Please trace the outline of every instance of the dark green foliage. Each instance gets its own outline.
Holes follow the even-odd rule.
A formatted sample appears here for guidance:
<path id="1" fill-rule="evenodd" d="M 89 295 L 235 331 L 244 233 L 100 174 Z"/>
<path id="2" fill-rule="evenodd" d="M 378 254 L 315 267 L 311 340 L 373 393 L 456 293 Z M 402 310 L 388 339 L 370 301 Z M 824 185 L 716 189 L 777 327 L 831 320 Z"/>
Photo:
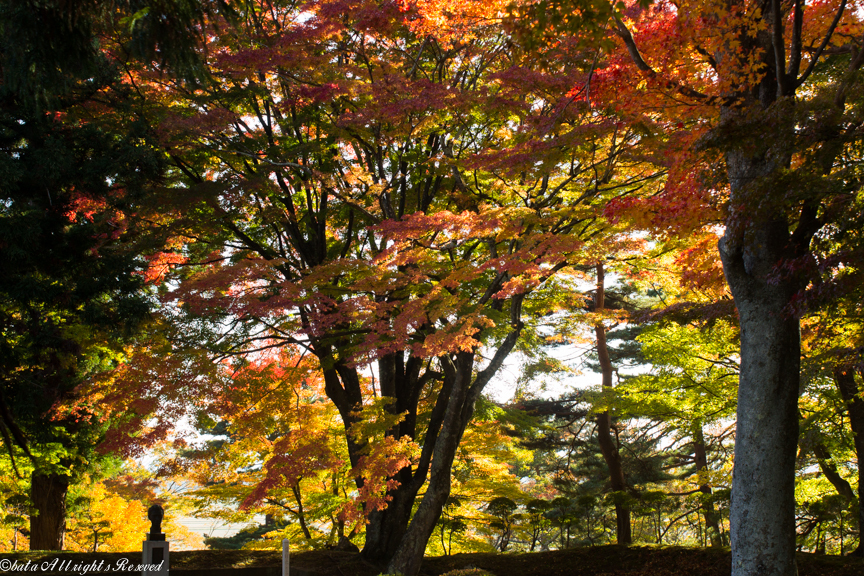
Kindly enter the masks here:
<path id="1" fill-rule="evenodd" d="M 495 498 L 489 502 L 486 509 L 488 513 L 495 518 L 490 525 L 501 532 L 497 538 L 496 547 L 502 552 L 506 551 L 508 547 L 513 534 L 513 529 L 518 518 L 517 512 L 518 506 L 512 499 L 502 496 Z"/>
<path id="2" fill-rule="evenodd" d="M 121 42 L 123 52 L 132 59 L 164 67 L 178 77 L 195 83 L 207 76 L 196 50 L 206 14 L 230 16 L 234 14 L 224 0 L 1 0 L 0 5 L 0 69 L 3 97 L 14 95 L 21 105 L 38 109 L 51 109 L 68 104 L 82 85 L 97 89 L 111 73 L 111 68 L 100 44 L 109 35 Z"/>
<path id="3" fill-rule="evenodd" d="M 94 429 L 92 419 L 82 414 L 45 424 L 50 409 L 68 398 L 88 376 L 110 367 L 122 344 L 138 328 L 150 309 L 141 274 L 144 265 L 132 241 L 137 228 L 126 217 L 142 187 L 160 176 L 161 160 L 145 145 L 134 124 L 127 134 L 110 134 L 92 124 L 71 125 L 61 121 L 53 114 L 41 114 L 6 105 L 0 111 L 0 177 L 4 183 L 0 197 L 0 284 L 0 374 L 2 381 L 3 426 L 22 449 L 31 444 L 73 443 L 81 454 L 91 451 L 97 439 L 84 431 Z"/>
<path id="4" fill-rule="evenodd" d="M 62 547 L 67 485 L 103 457 L 96 449 L 110 424 L 85 398 L 83 386 L 92 376 L 116 367 L 132 337 L 141 329 L 152 304 L 144 287 L 145 255 L 159 245 L 160 237 L 146 235 L 142 199 L 163 174 L 163 157 L 150 143 L 149 135 L 131 108 L 135 93 L 119 79 L 127 57 L 172 68 L 177 74 L 192 79 L 198 59 L 194 49 L 205 10 L 198 0 L 0 0 L 0 231 L 0 400 L 0 435 L 16 474 L 21 474 L 20 457 L 28 456 L 24 470 L 35 478 L 31 494 L 36 510 L 31 545 L 39 549 Z"/>

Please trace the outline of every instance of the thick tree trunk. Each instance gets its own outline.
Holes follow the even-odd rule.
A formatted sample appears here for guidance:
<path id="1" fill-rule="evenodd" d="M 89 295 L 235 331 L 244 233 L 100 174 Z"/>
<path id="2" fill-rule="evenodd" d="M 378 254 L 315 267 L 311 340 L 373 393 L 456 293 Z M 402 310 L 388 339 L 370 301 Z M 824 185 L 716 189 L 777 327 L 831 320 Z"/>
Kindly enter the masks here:
<path id="1" fill-rule="evenodd" d="M 611 489 L 616 492 L 624 492 L 627 488 L 619 450 L 611 431 L 611 415 L 608 410 L 597 415 L 597 436 L 602 454 L 609 470 Z M 613 370 L 608 350 L 605 326 L 601 323 L 596 323 L 595 330 L 598 358 L 601 368 L 603 390 L 611 390 Z M 630 508 L 617 501 L 615 505 L 616 517 L 616 540 L 618 544 L 632 544 L 631 516 Z M 605 305 L 605 273 L 603 264 L 599 264 L 596 268 L 597 278 L 595 297 L 595 311 L 601 311 Z"/>
<path id="2" fill-rule="evenodd" d="M 407 529 L 417 492 L 409 490 L 410 486 L 403 483 L 395 490 L 388 493 L 393 497 L 385 509 L 371 513 L 365 532 L 366 536 L 363 551 L 363 557 L 372 562 L 385 562 L 392 557 Z"/>
<path id="3" fill-rule="evenodd" d="M 789 305 L 795 293 L 806 285 L 781 265 L 808 255 L 810 240 L 822 224 L 818 217 L 822 190 L 801 202 L 788 188 L 792 149 L 797 140 L 794 111 L 796 91 L 812 73 L 815 61 L 802 72 L 802 49 L 803 3 L 795 3 L 795 26 L 788 43 L 785 37 L 790 15 L 780 2 L 762 3 L 757 11 L 764 27 L 755 34 L 740 22 L 721 30 L 737 39 L 735 51 L 723 42 L 713 55 L 723 88 L 720 121 L 706 145 L 724 149 L 730 193 L 724 238 L 718 243 L 724 272 L 739 313 L 741 333 L 741 363 L 730 523 L 733 576 L 795 576 L 794 467 L 798 433 L 797 402 L 799 385 L 800 339 L 798 320 L 790 315 Z M 616 20 L 617 29 L 635 63 L 643 72 L 658 74 L 642 57 L 631 33 L 621 20 Z M 763 75 L 756 85 L 728 73 L 741 66 L 742 56 L 758 59 Z M 840 82 L 833 104 L 842 112 L 849 80 Z M 678 92 L 714 105 L 719 102 L 684 86 Z M 846 5 L 842 2 L 822 46 L 826 46 Z M 828 150 L 821 157 L 827 173 L 833 165 L 835 152 Z M 751 3 L 733 0 L 726 7 L 749 11 Z M 812 57 L 821 58 L 821 49 Z"/>
<path id="4" fill-rule="evenodd" d="M 395 554 L 408 527 L 417 494 L 425 481 L 433 448 L 437 441 L 444 409 L 449 397 L 449 392 L 452 382 L 445 380 L 424 437 L 422 438 L 423 450 L 420 460 L 414 470 L 410 467 L 404 468 L 394 477 L 400 484 L 388 493 L 391 499 L 385 509 L 372 512 L 368 519 L 363 555 L 366 560 L 379 564 L 386 564 Z M 381 392 L 382 396 L 392 398 L 396 401 L 389 407 L 392 411 L 406 414 L 401 423 L 388 433 L 397 438 L 408 436 L 417 441 L 416 417 L 418 400 L 424 381 L 431 373 L 421 374 L 422 359 L 411 356 L 406 359 L 404 353 L 395 353 L 381 358 L 378 362 Z"/>
<path id="5" fill-rule="evenodd" d="M 741 358 L 732 495 L 730 515 L 733 576 L 796 576 L 794 484 L 798 428 L 797 404 L 799 389 L 800 340 L 798 319 L 790 316 L 786 308 L 797 288 L 786 281 L 769 279 L 777 263 L 789 257 L 789 236 L 787 224 L 781 221 L 764 221 L 745 230 L 746 242 L 737 243 L 729 228 L 720 243 L 720 252 L 725 274 L 738 310 L 741 330 Z M 734 195 L 741 182 L 756 182 L 774 169 L 766 159 L 742 158 L 730 152 L 727 162 Z"/>
<path id="6" fill-rule="evenodd" d="M 408 576 L 412 576 L 418 573 L 427 543 L 450 494 L 452 464 L 466 425 L 473 413 L 473 402 L 467 406 L 474 354 L 458 353 L 455 368 L 456 376 L 442 426 L 436 443 L 426 492 L 407 530 L 402 536 L 399 546 L 388 565 L 388 573 L 398 573 Z"/>
<path id="7" fill-rule="evenodd" d="M 716 511 L 713 504 L 709 499 L 703 505 L 703 513 L 707 531 L 712 547 L 719 547 L 723 546 L 722 531 L 720 525 L 720 516 Z M 705 444 L 701 424 L 697 423 L 694 427 L 694 458 L 696 467 L 698 471 L 708 470 L 707 450 Z M 707 481 L 701 484 L 699 489 L 706 497 L 710 497 L 712 493 L 712 488 Z"/>
<path id="8" fill-rule="evenodd" d="M 839 367 L 834 370 L 834 381 L 845 403 L 852 431 L 858 464 L 858 496 L 857 500 L 858 516 L 859 542 L 857 547 L 850 555 L 864 557 L 864 401 L 861 396 L 861 391 L 855 381 L 854 373 L 851 367 Z"/>
<path id="9" fill-rule="evenodd" d="M 62 550 L 64 545 L 66 525 L 66 499 L 69 483 L 69 477 L 56 474 L 42 474 L 34 472 L 31 477 L 31 499 L 36 513 L 30 518 L 30 550 Z"/>
<path id="10" fill-rule="evenodd" d="M 385 510 L 371 512 L 365 530 L 366 536 L 362 554 L 365 559 L 374 563 L 384 563 L 393 555 L 406 531 L 417 492 L 417 487 L 413 481 L 411 468 L 401 470 L 396 479 L 401 483 L 387 494 L 392 498 Z M 417 391 L 412 390 L 418 386 L 417 362 L 410 362 L 407 368 L 401 365 L 402 357 L 399 353 L 386 356 L 379 360 L 379 371 L 381 395 L 395 399 L 394 410 L 408 413 L 399 430 L 389 431 L 397 437 L 406 435 L 415 440 L 416 400 Z M 332 365 L 332 369 L 324 371 L 326 391 L 328 396 L 335 404 L 347 426 L 354 424 L 357 408 L 362 405 L 362 391 L 358 371 L 333 358 L 333 348 L 320 345 L 316 351 L 322 363 Z M 357 466 L 364 447 L 350 435 L 346 435 L 347 448 L 352 466 Z M 425 469 L 418 472 L 425 477 Z M 363 482 L 358 479 L 358 488 Z M 435 442 L 433 433 L 431 442 Z"/>
<path id="11" fill-rule="evenodd" d="M 452 465 L 466 427 L 473 416 L 475 404 L 486 385 L 499 370 L 518 340 L 522 327 L 521 316 L 522 296 L 515 296 L 511 302 L 510 317 L 512 330 L 499 346 L 488 365 L 474 376 L 474 363 L 476 351 L 458 353 L 440 358 L 445 376 L 445 385 L 438 397 L 445 402 L 440 427 L 434 445 L 426 490 L 420 503 L 387 566 L 388 573 L 399 573 L 405 576 L 415 576 L 419 571 L 427 543 L 432 534 L 450 495 Z"/>

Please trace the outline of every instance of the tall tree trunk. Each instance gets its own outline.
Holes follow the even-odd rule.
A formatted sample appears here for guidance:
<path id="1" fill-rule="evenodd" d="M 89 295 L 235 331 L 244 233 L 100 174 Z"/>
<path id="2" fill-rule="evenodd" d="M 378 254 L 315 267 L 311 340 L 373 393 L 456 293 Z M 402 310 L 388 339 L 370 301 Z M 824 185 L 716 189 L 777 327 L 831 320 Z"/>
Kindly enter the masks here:
<path id="1" fill-rule="evenodd" d="M 858 517 L 859 543 L 857 547 L 850 555 L 864 557 L 864 400 L 862 400 L 861 391 L 855 381 L 854 373 L 851 367 L 836 367 L 833 373 L 835 383 L 843 398 L 853 435 L 858 465 Z"/>
<path id="2" fill-rule="evenodd" d="M 416 418 L 419 395 L 425 380 L 431 373 L 420 374 L 422 359 L 411 356 L 406 359 L 402 352 L 384 356 L 378 361 L 381 395 L 396 400 L 387 409 L 406 415 L 399 425 L 387 433 L 397 439 L 406 436 L 418 441 L 422 440 L 423 450 L 416 468 L 406 467 L 399 471 L 394 479 L 399 482 L 398 486 L 388 492 L 390 500 L 384 510 L 374 511 L 369 515 L 363 552 L 364 559 L 383 565 L 392 558 L 407 530 L 418 492 L 425 482 L 432 454 L 439 432 L 452 381 L 445 379 L 424 437 L 417 439 Z"/>
<path id="3" fill-rule="evenodd" d="M 66 500 L 69 484 L 69 477 L 56 474 L 43 474 L 34 472 L 31 477 L 31 499 L 36 513 L 30 517 L 30 550 L 62 550 L 64 545 L 66 525 Z"/>
<path id="4" fill-rule="evenodd" d="M 611 489 L 616 492 L 624 492 L 627 488 L 618 447 L 611 433 L 611 414 L 609 410 L 597 415 L 597 436 L 602 454 L 609 470 Z M 599 321 L 595 326 L 597 350 L 602 376 L 602 386 L 605 392 L 611 390 L 613 370 L 608 350 L 605 326 Z M 618 544 L 632 544 L 632 534 L 630 516 L 630 507 L 617 501 L 615 505 L 616 517 L 616 540 Z M 605 271 L 602 263 L 596 266 L 597 281 L 595 296 L 595 310 L 599 312 L 605 308 Z"/>
<path id="5" fill-rule="evenodd" d="M 511 300 L 510 311 L 511 331 L 500 344 L 488 365 L 474 376 L 474 362 L 477 351 L 461 352 L 440 358 L 445 376 L 445 387 L 447 381 L 451 382 L 447 395 L 443 389 L 438 398 L 447 401 L 431 460 L 428 482 L 425 493 L 420 503 L 387 566 L 389 573 L 399 573 L 405 576 L 415 576 L 419 571 L 426 545 L 450 496 L 452 464 L 466 427 L 473 416 L 475 404 L 486 385 L 499 370 L 516 343 L 523 327 L 521 320 L 522 296 L 517 295 Z"/>
<path id="6" fill-rule="evenodd" d="M 755 34 L 741 20 L 721 30 L 736 39 L 734 51 L 726 41 L 713 54 L 721 85 L 728 83 L 719 101 L 682 85 L 679 92 L 706 103 L 720 104 L 720 120 L 709 141 L 725 152 L 726 173 L 730 191 L 725 233 L 718 246 L 726 278 L 738 310 L 741 332 L 741 363 L 730 522 L 733 576 L 796 576 L 794 502 L 795 456 L 798 432 L 797 401 L 799 387 L 800 339 L 798 318 L 791 317 L 788 304 L 805 283 L 777 268 L 784 263 L 807 256 L 812 237 L 822 225 L 818 217 L 822 191 L 801 200 L 790 197 L 788 169 L 791 165 L 791 148 L 796 144 L 795 119 L 796 90 L 807 80 L 822 54 L 821 47 L 813 57 L 814 61 L 803 71 L 801 31 L 804 3 L 794 3 L 795 27 L 788 42 L 784 37 L 789 22 L 787 4 L 763 2 L 755 13 L 764 26 Z M 640 55 L 637 45 L 623 21 L 616 19 L 617 30 L 638 68 L 651 75 L 659 74 Z M 727 72 L 738 68 L 742 54 L 757 60 L 763 75 L 755 85 Z M 851 80 L 839 81 L 834 103 L 841 114 Z M 751 13 L 752 4 L 743 0 L 730 0 L 725 8 Z M 835 153 L 828 148 L 821 158 L 827 172 L 833 166 Z M 823 46 L 827 45 L 835 29 L 836 22 L 829 27 Z M 841 2 L 834 18 L 838 23 L 847 2 Z M 850 72 L 858 69 L 861 63 L 856 60 Z M 714 19 L 712 9 L 704 14 Z"/>
<path id="7" fill-rule="evenodd" d="M 796 576 L 794 483 L 798 428 L 797 405 L 799 386 L 800 342 L 798 319 L 790 316 L 786 308 L 797 288 L 784 280 L 774 281 L 768 280 L 776 264 L 788 257 L 789 232 L 786 222 L 774 220 L 751 225 L 746 231 L 747 241 L 739 243 L 729 228 L 720 243 L 720 252 L 725 274 L 738 310 L 741 334 L 741 359 L 730 520 L 733 576 Z M 773 165 L 764 159 L 744 158 L 729 152 L 727 162 L 734 200 L 736 189 L 743 182 L 757 182 L 773 171 Z"/>
<path id="8" fill-rule="evenodd" d="M 706 497 L 706 501 L 703 505 L 703 513 L 707 531 L 712 547 L 719 547 L 723 545 L 723 541 L 719 515 L 716 511 L 713 503 L 710 499 L 712 490 L 709 482 L 705 481 L 700 484 L 699 489 Z M 701 423 L 697 422 L 694 426 L 693 432 L 694 436 L 694 458 L 696 467 L 699 472 L 708 470 L 707 450 L 705 444 Z"/>

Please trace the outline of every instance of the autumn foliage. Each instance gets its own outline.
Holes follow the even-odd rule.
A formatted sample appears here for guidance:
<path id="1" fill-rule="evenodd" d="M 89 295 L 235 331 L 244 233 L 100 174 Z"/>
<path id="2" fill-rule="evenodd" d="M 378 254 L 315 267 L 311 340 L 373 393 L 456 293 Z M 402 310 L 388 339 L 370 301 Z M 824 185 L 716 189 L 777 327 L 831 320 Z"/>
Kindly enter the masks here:
<path id="1" fill-rule="evenodd" d="M 704 545 L 725 545 L 733 413 L 738 394 L 740 438 L 758 438 L 743 406 L 761 381 L 788 383 L 760 414 L 784 405 L 784 471 L 795 472 L 794 425 L 800 413 L 806 431 L 797 455 L 818 465 L 847 508 L 861 502 L 839 457 L 853 458 L 844 425 L 818 432 L 832 401 L 859 436 L 860 325 L 860 69 L 863 63 L 861 1 L 722 2 L 714 0 L 596 2 L 592 0 L 259 0 L 244 2 L 168 2 L 176 11 L 153 20 L 161 4 L 121 17 L 134 3 L 116 2 L 90 19 L 99 57 L 117 78 L 39 117 L 54 136 L 68 137 L 73 170 L 39 202 L 55 233 L 78 249 L 55 259 L 73 272 L 45 286 L 71 286 L 40 307 L 23 296 L 0 308 L 9 335 L 6 354 L 3 374 L 65 376 L 62 389 L 39 414 L 57 435 L 66 430 L 100 457 L 152 458 L 155 475 L 188 484 L 189 511 L 233 521 L 264 513 L 267 538 L 248 545 L 265 548 L 285 536 L 307 549 L 361 542 L 363 558 L 392 572 L 415 574 L 432 537 L 436 552 L 486 547 L 592 545 L 612 537 L 669 540 L 686 520 Z M 143 504 L 107 480 L 88 479 L 90 485 L 69 529 L 74 548 L 128 547 Z M 799 505 L 803 536 L 825 546 L 826 509 L 843 522 L 839 506 L 810 478 L 795 487 L 786 473 L 781 509 L 790 535 Z M 602 388 L 543 401 L 527 391 L 535 380 L 571 377 L 580 369 L 560 356 L 564 346 L 585 346 Z M 4 411 L 0 431 L 10 456 L 62 460 L 61 482 L 91 454 L 61 447 L 30 455 Z M 516 410 L 497 406 L 486 396 L 489 385 L 518 362 Z M 760 346 L 776 337 L 784 353 L 776 377 L 756 377 Z M 110 286 L 79 307 L 74 285 L 87 285 L 78 255 Z M 55 326 L 64 346 L 40 347 L 25 328 Z M 89 154 L 89 129 L 96 147 L 108 149 L 111 133 L 130 146 L 102 156 Z M 137 324 L 118 331 L 121 304 L 136 304 Z M 86 170 L 119 155 L 124 170 Z M 11 213 L 29 205 L 23 192 L 3 205 Z M 42 149 L 39 139 L 26 134 L 23 156 Z M 141 35 L 167 33 L 147 50 Z M 41 275 L 18 272 L 36 287 Z M 11 133 L 30 123 L 7 121 Z M 618 526 L 605 526 L 613 508 Z"/>

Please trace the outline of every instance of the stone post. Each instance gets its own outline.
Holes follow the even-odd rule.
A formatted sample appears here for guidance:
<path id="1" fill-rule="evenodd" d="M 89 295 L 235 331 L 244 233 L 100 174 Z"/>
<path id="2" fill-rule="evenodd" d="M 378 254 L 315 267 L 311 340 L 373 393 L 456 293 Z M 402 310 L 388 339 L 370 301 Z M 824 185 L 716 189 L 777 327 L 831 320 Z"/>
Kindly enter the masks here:
<path id="1" fill-rule="evenodd" d="M 164 512 L 161 506 L 155 504 L 148 509 L 148 518 L 151 522 L 151 526 L 150 531 L 147 535 L 147 539 L 143 543 L 142 565 L 142 576 L 167 576 L 169 573 L 169 543 L 166 539 L 165 535 L 161 530 L 161 523 L 164 516 Z"/>
<path id="2" fill-rule="evenodd" d="M 289 559 L 289 539 L 282 539 L 282 576 L 290 576 Z"/>

